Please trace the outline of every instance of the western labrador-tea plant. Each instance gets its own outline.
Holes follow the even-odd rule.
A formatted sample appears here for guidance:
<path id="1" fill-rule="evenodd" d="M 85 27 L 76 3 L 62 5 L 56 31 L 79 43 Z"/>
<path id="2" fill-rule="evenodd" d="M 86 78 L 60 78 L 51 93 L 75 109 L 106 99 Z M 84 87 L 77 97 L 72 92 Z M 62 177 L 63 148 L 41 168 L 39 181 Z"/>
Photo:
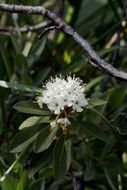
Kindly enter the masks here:
<path id="1" fill-rule="evenodd" d="M 9 1 L 4 0 L 0 2 L 0 190 L 111 190 L 127 190 L 127 89 L 126 85 L 127 79 L 127 58 L 126 54 L 127 26 L 127 20 L 126 16 L 127 8 L 127 2 L 123 0 L 35 0 L 21 1 L 17 0 Z"/>
<path id="2" fill-rule="evenodd" d="M 95 131 L 93 135 L 98 137 L 103 141 L 109 143 L 110 140 L 103 130 L 95 126 L 89 126 L 93 128 L 90 129 L 87 123 L 86 127 L 81 125 L 81 119 L 83 122 L 84 118 L 79 114 L 85 110 L 83 109 L 90 109 L 92 107 L 105 104 L 105 101 L 97 99 L 93 99 L 88 100 L 85 96 L 85 86 L 82 80 L 74 76 L 69 75 L 65 77 L 61 75 L 47 81 L 43 86 L 43 88 L 40 92 L 39 96 L 36 97 L 36 101 L 31 102 L 27 101 L 17 103 L 14 108 L 21 112 L 39 115 L 40 116 L 33 116 L 28 118 L 19 126 L 19 130 L 23 130 L 18 134 L 16 135 L 12 143 L 12 148 L 11 152 L 16 153 L 27 151 L 30 152 L 27 154 L 34 154 L 34 158 L 30 157 L 30 165 L 27 167 L 30 167 L 30 176 L 39 171 L 43 164 L 43 162 L 50 166 L 52 168 L 51 170 L 55 179 L 60 179 L 68 173 L 72 178 L 73 158 L 73 147 L 75 143 L 79 143 L 83 138 L 87 138 L 87 133 L 92 135 L 91 130 L 92 130 Z M 34 160 L 36 157 L 36 163 Z M 18 144 L 16 143 L 18 139 Z M 39 166 L 39 162 L 41 163 Z"/>

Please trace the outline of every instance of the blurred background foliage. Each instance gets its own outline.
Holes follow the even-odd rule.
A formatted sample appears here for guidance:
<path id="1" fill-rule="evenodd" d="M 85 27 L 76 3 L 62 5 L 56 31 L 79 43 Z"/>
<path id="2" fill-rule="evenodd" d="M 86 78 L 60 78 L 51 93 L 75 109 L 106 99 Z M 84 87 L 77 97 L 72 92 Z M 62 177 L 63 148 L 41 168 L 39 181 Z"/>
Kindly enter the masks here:
<path id="1" fill-rule="evenodd" d="M 40 23 L 48 24 L 49 21 L 40 16 L 34 16 L 22 14 L 13 14 L 0 12 L 0 28 L 8 26 L 15 27 L 15 32 L 10 33 L 4 32 L 0 32 L 0 176 L 7 174 L 5 178 L 0 181 L 0 190 L 23 190 L 27 189 L 34 190 L 60 190 L 68 190 L 72 189 L 72 183 L 69 174 L 55 181 L 53 177 L 51 159 L 52 161 L 52 150 L 48 155 L 47 152 L 35 154 L 31 151 L 31 146 L 26 149 L 19 158 L 17 151 L 15 154 L 10 152 L 13 137 L 19 132 L 18 128 L 21 123 L 31 115 L 16 111 L 13 106 L 18 102 L 29 100 L 35 100 L 35 96 L 40 89 L 42 82 L 45 82 L 49 77 L 60 73 L 65 74 L 73 73 L 78 76 L 87 84 L 86 89 L 87 97 L 95 99 L 99 98 L 108 102 L 106 104 L 90 109 L 84 111 L 76 117 L 72 123 L 73 143 L 73 148 L 72 165 L 74 174 L 81 190 L 127 190 L 127 83 L 108 76 L 101 72 L 96 68 L 87 63 L 86 54 L 71 38 L 59 31 L 52 31 L 47 33 L 40 39 L 37 37 L 42 33 L 43 29 L 41 29 L 31 32 L 22 33 L 19 28 L 25 26 L 31 26 Z M 127 72 L 127 48 L 126 50 L 127 26 L 126 22 L 127 16 L 126 14 L 127 0 L 64 0 L 64 4 L 61 8 L 61 0 L 39 0 L 33 1 L 5 0 L 1 2 L 29 5 L 42 5 L 47 8 L 59 12 L 65 21 L 74 27 L 82 36 L 88 40 L 101 57 L 107 60 L 117 68 Z M 102 130 L 109 138 L 109 143 L 103 141 L 103 135 L 95 129 L 97 127 Z M 27 133 L 33 134 L 30 129 Z M 28 138 L 22 134 L 21 137 Z M 87 128 L 78 127 L 81 125 Z"/>

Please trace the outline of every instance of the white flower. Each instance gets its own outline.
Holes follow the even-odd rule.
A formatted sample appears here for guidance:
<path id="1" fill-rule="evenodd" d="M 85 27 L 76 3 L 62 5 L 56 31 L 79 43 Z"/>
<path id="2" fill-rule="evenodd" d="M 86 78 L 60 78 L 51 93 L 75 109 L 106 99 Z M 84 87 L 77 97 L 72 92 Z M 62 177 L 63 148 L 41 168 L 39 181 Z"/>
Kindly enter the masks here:
<path id="1" fill-rule="evenodd" d="M 41 109 L 43 106 L 43 97 L 37 97 L 37 102 Z"/>
<path id="2" fill-rule="evenodd" d="M 64 110 L 64 111 L 69 107 L 73 110 L 79 112 L 83 111 L 83 107 L 86 107 L 88 104 L 86 97 L 85 99 L 84 89 L 85 85 L 83 85 L 82 80 L 79 79 L 79 78 L 68 76 L 66 78 L 62 76 L 58 76 L 60 77 L 51 78 L 43 87 L 44 88 L 40 96 L 37 97 L 37 102 L 41 109 L 43 105 L 43 104 L 47 104 L 47 106 L 53 113 L 58 115 L 59 114 Z"/>

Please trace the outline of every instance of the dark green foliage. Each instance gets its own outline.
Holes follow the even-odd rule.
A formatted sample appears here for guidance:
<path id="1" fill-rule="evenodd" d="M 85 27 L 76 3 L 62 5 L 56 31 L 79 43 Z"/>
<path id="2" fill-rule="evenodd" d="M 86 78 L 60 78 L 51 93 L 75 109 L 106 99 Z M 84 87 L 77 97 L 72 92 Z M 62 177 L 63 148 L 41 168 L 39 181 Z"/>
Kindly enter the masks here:
<path id="1" fill-rule="evenodd" d="M 44 21 L 49 22 L 41 16 L 36 16 L 21 14 L 16 18 L 9 13 L 0 12 L 0 26 L 15 26 L 18 32 L 8 35 L 0 34 L 0 190 L 68 190 L 73 189 L 72 184 L 72 172 L 82 190 L 127 190 L 127 86 L 126 82 L 115 79 L 106 75 L 93 66 L 87 63 L 86 54 L 72 39 L 59 31 L 52 31 L 48 33 L 40 40 L 38 38 L 43 29 L 32 32 L 22 33 L 18 30 L 21 26 L 34 25 Z M 122 70 L 127 71 L 127 65 L 126 47 L 121 44 L 126 43 L 127 35 L 127 30 L 125 25 L 123 28 L 121 22 L 126 20 L 126 14 L 120 14 L 127 1 L 121 0 L 117 1 L 113 0 L 64 0 L 65 5 L 63 19 L 69 23 L 85 38 L 89 41 L 100 56 L 112 63 L 115 50 L 119 49 L 119 53 L 115 58 L 114 66 Z M 51 130 L 50 122 L 54 121 L 55 117 L 45 106 L 41 110 L 36 102 L 36 96 L 41 92 L 42 84 L 52 76 L 62 74 L 66 74 L 72 73 L 81 78 L 86 85 L 85 91 L 86 95 L 89 99 L 89 104 L 87 109 L 80 113 L 72 113 L 68 116 L 71 123 L 66 130 L 57 126 Z M 56 0 L 20 1 L 13 0 L 2 2 L 29 5 L 42 5 L 52 10 L 59 6 L 60 1 Z M 120 44 L 115 41 L 107 50 L 106 46 L 118 30 L 120 33 Z"/>

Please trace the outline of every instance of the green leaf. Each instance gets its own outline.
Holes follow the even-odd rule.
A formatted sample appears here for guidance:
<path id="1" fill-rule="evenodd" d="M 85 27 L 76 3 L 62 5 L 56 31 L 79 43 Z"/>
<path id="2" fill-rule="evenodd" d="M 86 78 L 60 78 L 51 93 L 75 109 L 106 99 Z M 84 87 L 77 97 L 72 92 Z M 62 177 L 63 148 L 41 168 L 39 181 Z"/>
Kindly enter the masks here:
<path id="1" fill-rule="evenodd" d="M 112 125 L 112 123 L 104 116 L 98 111 L 96 109 L 92 108 L 91 107 L 91 111 L 97 114 L 97 116 L 99 116 L 102 121 L 113 130 L 114 130 L 114 125 Z"/>
<path id="2" fill-rule="evenodd" d="M 50 127 L 44 128 L 39 134 L 36 139 L 35 144 L 35 151 L 37 152 L 41 152 L 47 149 L 52 143 L 57 132 L 58 128 L 57 126 L 55 127 L 51 130 Z"/>
<path id="3" fill-rule="evenodd" d="M 27 182 L 27 175 L 26 171 L 23 171 L 22 175 L 17 185 L 17 186 L 16 190 L 24 190 L 26 186 Z"/>
<path id="4" fill-rule="evenodd" d="M 76 18 L 76 26 L 80 32 L 81 36 L 82 35 L 90 34 L 88 33 L 92 30 L 93 31 L 98 27 L 100 26 L 101 20 L 101 16 L 99 15 L 102 15 L 106 8 L 107 0 L 102 0 L 104 1 L 98 0 L 100 1 L 94 1 L 93 3 L 93 0 L 85 0 L 87 1 L 82 1 L 81 4 L 79 13 L 77 17 Z M 107 8 L 107 10 L 106 19 L 104 20 L 108 20 L 110 19 L 111 21 L 112 16 L 109 11 Z M 83 23 L 85 22 L 85 27 Z M 89 18 L 93 17 L 92 18 L 92 19 Z M 108 15 L 110 16 L 107 16 Z"/>
<path id="5" fill-rule="evenodd" d="M 108 53 L 114 52 L 115 50 L 119 49 L 123 49 L 124 47 L 120 45 L 115 45 L 110 48 L 107 48 L 102 50 L 99 52 L 98 53 L 100 57 L 101 55 L 101 57 Z"/>
<path id="6" fill-rule="evenodd" d="M 54 145 L 52 144 L 49 148 L 42 152 L 37 154 L 38 153 L 34 153 L 31 160 L 30 166 L 28 170 L 28 177 L 30 178 L 34 177 L 33 176 L 36 172 L 41 170 L 42 168 L 42 170 L 46 167 L 47 169 L 48 165 L 49 167 L 51 163 L 53 158 L 53 149 Z"/>
<path id="7" fill-rule="evenodd" d="M 66 173 L 69 169 L 71 164 L 71 160 L 72 152 L 71 153 L 72 149 L 72 144 L 71 139 L 70 141 L 69 139 L 65 141 L 65 145 L 66 155 Z"/>
<path id="8" fill-rule="evenodd" d="M 13 178 L 9 176 L 8 176 L 2 181 L 0 181 L 0 186 L 2 189 L 3 190 L 15 190 L 16 188 L 16 179 Z"/>
<path id="9" fill-rule="evenodd" d="M 50 72 L 51 71 L 51 67 L 46 68 L 41 70 L 40 71 L 37 76 L 36 76 L 34 81 L 36 82 L 33 82 L 37 85 L 39 85 L 43 82 L 41 81 L 44 81 Z"/>
<path id="10" fill-rule="evenodd" d="M 49 121 L 50 117 L 48 116 L 44 117 L 40 116 L 32 116 L 34 117 L 30 117 L 25 120 L 19 127 L 19 130 L 21 130 L 25 128 L 31 127 L 31 126 L 43 123 L 50 123 L 50 119 Z"/>
<path id="11" fill-rule="evenodd" d="M 28 56 L 28 61 L 30 66 L 38 60 L 42 53 L 44 49 L 46 43 L 46 39 L 44 37 L 44 39 L 37 41 L 37 42 L 33 48 L 30 52 Z"/>
<path id="12" fill-rule="evenodd" d="M 55 149 L 54 147 L 53 160 L 53 168 L 54 178 L 57 179 L 65 175 L 70 165 L 70 161 L 69 160 L 70 160 L 69 156 L 68 157 L 69 159 L 68 159 L 69 162 L 67 164 L 67 153 L 65 147 L 65 137 L 66 136 L 62 135 L 56 144 Z M 70 145 L 70 142 L 66 143 L 68 144 L 69 143 Z M 69 153 L 70 155 L 70 152 L 68 148 Z"/>
<path id="13" fill-rule="evenodd" d="M 90 108 L 98 106 L 103 105 L 107 103 L 107 101 L 100 99 L 90 99 L 88 102 L 88 108 Z"/>
<path id="14" fill-rule="evenodd" d="M 38 115 L 48 115 L 52 114 L 48 111 L 46 111 L 40 108 L 39 107 L 38 105 L 32 102 L 26 101 L 21 101 L 23 102 L 18 102 L 18 103 L 14 105 L 14 108 L 19 111 L 23 113 L 26 113 Z"/>
<path id="15" fill-rule="evenodd" d="M 37 135 L 35 135 L 31 137 L 27 140 L 25 141 L 22 137 L 21 140 L 23 140 L 19 142 L 20 144 L 16 146 L 16 141 L 18 141 L 18 138 L 20 138 L 19 134 L 17 134 L 16 138 L 17 136 L 17 139 L 14 139 L 14 141 L 12 147 L 11 153 L 12 151 L 12 153 L 21 152 L 25 149 L 35 140 L 36 136 Z"/>
<path id="16" fill-rule="evenodd" d="M 33 92 L 37 93 L 41 92 L 41 89 L 33 86 L 20 84 L 7 82 L 2 80 L 0 80 L 0 87 L 9 88 L 10 89 L 17 90 L 25 92 Z"/>
<path id="17" fill-rule="evenodd" d="M 83 126 L 81 126 L 81 127 L 82 132 L 86 133 L 85 132 L 94 136 L 98 138 L 107 143 L 111 143 L 111 139 L 109 138 L 108 134 L 105 133 L 102 129 L 103 128 L 98 127 L 92 123 L 90 123 L 86 121 L 85 121 Z"/>
<path id="18" fill-rule="evenodd" d="M 20 80 L 22 84 L 27 85 L 32 85 L 33 83 L 30 77 L 30 75 L 28 65 L 27 59 L 23 54 L 19 54 L 14 56 L 14 61 L 17 65 L 17 71 L 19 74 Z M 36 86 L 35 84 L 35 88 L 33 85 L 33 91 L 38 88 Z"/>
<path id="19" fill-rule="evenodd" d="M 85 93 L 90 90 L 90 89 L 94 87 L 102 81 L 103 77 L 104 76 L 99 77 L 101 76 L 97 77 L 96 78 L 91 80 L 90 82 L 86 84 L 84 91 Z"/>
<path id="20" fill-rule="evenodd" d="M 36 154 L 36 153 L 33 155 L 32 160 L 30 164 L 30 166 L 28 170 L 28 177 L 31 178 L 32 178 L 34 174 L 42 168 L 43 168 L 48 165 L 48 162 L 49 164 L 52 160 L 52 152 L 53 148 L 51 145 L 46 151 Z"/>
<path id="21" fill-rule="evenodd" d="M 114 15 L 118 22 L 119 21 L 121 20 L 121 18 L 118 12 L 117 3 L 113 0 L 108 0 L 109 2 L 110 7 L 111 5 L 112 10 L 114 13 Z"/>
<path id="22" fill-rule="evenodd" d="M 10 80 L 12 73 L 12 68 L 11 67 L 9 55 L 5 47 L 1 44 L 0 45 L 0 52 L 3 60 L 4 66 L 5 66 L 8 77 Z"/>
<path id="23" fill-rule="evenodd" d="M 111 137 L 110 136 L 112 143 L 108 144 L 105 144 L 105 145 L 102 152 L 101 157 L 101 159 L 104 159 L 106 156 L 107 155 L 111 152 L 112 152 L 113 148 L 115 145 L 116 141 L 115 136 L 110 135 L 112 136 Z"/>
<path id="24" fill-rule="evenodd" d="M 12 142 L 11 147 L 12 148 L 11 152 L 20 152 L 27 148 L 35 139 L 38 133 L 41 129 L 43 127 L 39 126 L 33 126 L 33 127 L 26 129 L 23 130 L 15 136 Z"/>
<path id="25" fill-rule="evenodd" d="M 95 176 L 95 170 L 93 162 L 90 160 L 89 160 L 87 164 L 86 169 L 84 173 L 84 179 L 85 181 L 89 181 L 93 179 Z"/>
<path id="26" fill-rule="evenodd" d="M 111 105 L 111 108 L 116 110 L 117 107 L 120 107 L 124 100 L 125 94 L 125 90 L 127 89 L 123 86 L 117 86 L 113 91 L 110 96 L 109 101 L 109 105 Z"/>
<path id="27" fill-rule="evenodd" d="M 30 185 L 28 189 L 31 190 L 45 190 L 45 182 L 46 184 L 44 177 L 43 177 L 41 178 L 40 178 L 36 180 L 33 181 Z"/>
<path id="28" fill-rule="evenodd" d="M 21 54 L 22 49 L 21 46 L 21 38 L 17 38 L 16 36 L 12 34 L 10 37 L 14 48 L 15 50 L 16 55 Z M 17 29 L 19 29 L 16 23 L 17 32 L 18 31 L 19 33 L 19 30 Z"/>
<path id="29" fill-rule="evenodd" d="M 111 177 L 107 169 L 107 168 L 104 167 L 104 171 L 105 175 L 106 178 L 108 183 L 112 190 L 117 190 L 116 187 L 115 187 Z"/>
<path id="30" fill-rule="evenodd" d="M 83 67 L 84 69 L 84 62 L 81 60 L 77 60 L 79 61 L 74 62 L 76 63 L 70 64 L 64 69 L 60 71 L 62 72 L 59 73 L 66 74 L 71 72 L 72 74 L 74 71 L 74 73 L 82 69 Z"/>

